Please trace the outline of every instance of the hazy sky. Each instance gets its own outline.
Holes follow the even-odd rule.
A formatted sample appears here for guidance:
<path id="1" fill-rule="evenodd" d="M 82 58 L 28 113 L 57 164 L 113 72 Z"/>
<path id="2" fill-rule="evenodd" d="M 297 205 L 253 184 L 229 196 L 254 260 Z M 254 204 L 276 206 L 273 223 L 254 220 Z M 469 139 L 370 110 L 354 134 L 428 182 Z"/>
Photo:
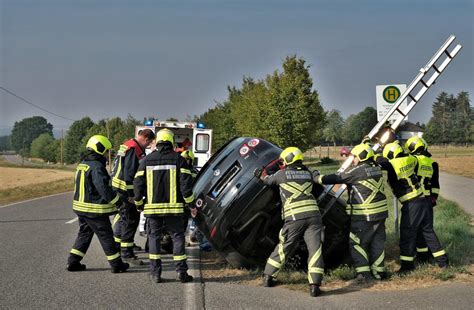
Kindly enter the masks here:
<path id="1" fill-rule="evenodd" d="M 147 115 L 156 115 L 163 119 L 173 116 L 182 119 L 188 115 L 200 114 L 227 97 L 227 85 L 240 85 L 243 75 L 260 78 L 280 67 L 285 56 L 293 54 L 304 57 L 311 66 L 311 74 L 323 105 L 326 109 L 339 108 L 345 117 L 369 105 L 375 106 L 375 88 L 376 84 L 409 83 L 451 33 L 464 48 L 410 116 L 411 120 L 425 122 L 430 118 L 433 99 L 442 91 L 456 93 L 465 89 L 474 97 L 473 58 L 473 0 L 386 1 L 382 0 L 333 1 L 275 1 L 173 0 L 169 1 L 29 0 L 0 0 L 0 85 L 49 110 L 75 120 L 89 114 L 94 120 L 115 116 L 125 117 L 129 113 L 139 119 Z M 42 112 L 0 91 L 0 129 L 12 126 L 14 122 L 28 116 L 43 115 L 57 128 L 66 128 L 71 122 Z"/>

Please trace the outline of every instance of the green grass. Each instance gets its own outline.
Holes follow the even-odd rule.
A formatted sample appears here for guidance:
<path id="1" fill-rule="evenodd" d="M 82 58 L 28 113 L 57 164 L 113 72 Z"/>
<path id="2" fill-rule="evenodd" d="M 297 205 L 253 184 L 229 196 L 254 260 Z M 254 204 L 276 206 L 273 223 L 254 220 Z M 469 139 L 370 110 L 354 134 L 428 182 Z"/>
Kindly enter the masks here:
<path id="1" fill-rule="evenodd" d="M 74 190 L 74 185 L 71 178 L 67 178 L 67 179 L 55 181 L 50 183 L 33 185 L 34 186 L 11 188 L 7 190 L 0 190 L 0 205 L 3 205 L 15 202 L 48 195 L 70 191 Z"/>
<path id="2" fill-rule="evenodd" d="M 29 163 L 25 158 L 25 165 L 18 164 L 10 162 L 4 159 L 4 158 L 1 154 L 0 157 L 0 167 L 19 168 L 43 169 L 51 169 L 64 170 L 71 171 L 76 169 L 76 165 L 66 165 L 62 166 L 59 164 L 50 164 L 35 162 L 33 164 Z"/>

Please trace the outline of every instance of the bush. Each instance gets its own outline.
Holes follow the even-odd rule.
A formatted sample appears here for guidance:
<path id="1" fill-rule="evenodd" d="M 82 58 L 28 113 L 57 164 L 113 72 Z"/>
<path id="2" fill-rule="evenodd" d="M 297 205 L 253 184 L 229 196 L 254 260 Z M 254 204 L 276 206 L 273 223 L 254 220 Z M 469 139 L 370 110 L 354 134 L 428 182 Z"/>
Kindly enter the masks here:
<path id="1" fill-rule="evenodd" d="M 329 157 L 322 157 L 321 160 L 321 164 L 322 164 L 326 165 L 335 163 L 335 160 L 334 160 Z"/>

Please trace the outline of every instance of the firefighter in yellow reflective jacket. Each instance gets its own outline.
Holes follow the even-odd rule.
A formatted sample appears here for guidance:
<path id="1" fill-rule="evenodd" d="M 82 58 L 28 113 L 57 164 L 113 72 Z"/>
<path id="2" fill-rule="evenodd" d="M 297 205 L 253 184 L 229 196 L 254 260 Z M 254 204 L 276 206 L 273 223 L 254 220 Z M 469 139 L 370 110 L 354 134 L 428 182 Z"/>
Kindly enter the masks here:
<path id="1" fill-rule="evenodd" d="M 310 286 L 310 295 L 315 297 L 321 294 L 320 287 L 324 271 L 324 265 L 322 253 L 322 245 L 321 241 L 322 223 L 321 215 L 315 199 L 312 194 L 313 182 L 313 175 L 303 164 L 303 156 L 301 150 L 295 147 L 290 147 L 283 150 L 280 156 L 285 168 L 271 175 L 263 175 L 263 182 L 269 186 L 278 186 L 280 191 L 280 195 L 282 202 L 282 216 L 284 220 L 284 224 L 280 232 L 279 237 L 280 241 L 268 259 L 264 271 L 263 285 L 266 287 L 271 287 L 275 278 L 285 263 L 285 258 L 292 254 L 298 245 L 301 238 L 303 238 L 307 246 L 309 254 L 308 261 L 308 279 Z M 255 176 L 261 179 L 263 170 L 255 170 Z"/>
<path id="2" fill-rule="evenodd" d="M 429 249 L 433 254 L 438 265 L 443 268 L 448 267 L 448 258 L 439 241 L 433 228 L 433 224 L 429 217 L 429 206 L 424 198 L 423 191 L 416 174 L 418 167 L 418 162 L 415 157 L 405 153 L 403 149 L 397 141 L 386 145 L 383 150 L 383 157 L 378 157 L 376 161 L 383 169 L 387 170 L 388 180 L 394 194 L 402 204 L 401 212 L 400 237 L 400 273 L 405 273 L 414 269 L 414 259 L 416 255 L 416 239 L 418 233 L 422 233 Z"/>
<path id="3" fill-rule="evenodd" d="M 134 180 L 135 204 L 138 208 L 142 208 L 148 222 L 148 236 L 151 277 L 154 282 L 161 283 L 161 274 L 162 268 L 160 250 L 160 241 L 164 224 L 171 233 L 173 244 L 173 258 L 175 262 L 179 280 L 184 283 L 193 279 L 187 272 L 188 267 L 186 261 L 183 219 L 185 205 L 192 205 L 194 198 L 192 187 L 193 181 L 190 168 L 184 158 L 173 150 L 174 136 L 169 129 L 162 129 L 156 135 L 157 149 L 147 156 L 141 161 Z"/>
<path id="4" fill-rule="evenodd" d="M 377 279 L 381 279 L 386 278 L 386 273 L 384 265 L 384 249 L 386 237 L 385 226 L 385 221 L 388 216 L 388 210 L 386 197 L 384 193 L 384 180 L 381 168 L 376 165 L 373 160 L 375 154 L 369 144 L 361 144 L 354 147 L 350 152 L 354 157 L 353 163 L 354 167 L 340 174 L 324 175 L 316 176 L 318 183 L 325 184 L 347 184 L 349 194 L 347 212 L 351 217 L 350 241 L 351 249 L 351 255 L 353 259 L 355 269 L 358 274 L 355 282 L 362 283 L 372 280 L 372 275 Z"/>
<path id="5" fill-rule="evenodd" d="M 414 136 L 406 141 L 405 147 L 410 153 L 418 159 L 418 168 L 417 173 L 425 198 L 430 206 L 429 211 L 429 217 L 432 224 L 434 219 L 433 214 L 433 207 L 436 206 L 440 188 L 439 181 L 439 169 L 438 165 L 431 157 L 431 155 L 428 151 L 428 146 L 425 140 L 417 136 Z M 428 262 L 432 256 L 427 245 L 422 233 L 418 231 L 417 240 L 417 253 L 416 258 L 419 263 Z"/>
<path id="6" fill-rule="evenodd" d="M 120 148 L 114 162 L 114 167 L 112 173 L 112 186 L 119 194 L 126 206 L 114 217 L 114 238 L 121 248 L 121 255 L 124 261 L 136 265 L 141 265 L 144 263 L 136 257 L 134 253 L 134 246 L 135 248 L 134 238 L 140 219 L 140 215 L 133 203 L 134 201 L 133 181 L 139 165 L 139 161 L 145 157 L 145 149 L 155 139 L 155 135 L 151 129 L 145 129 L 140 131 L 135 139 L 131 139 L 125 142 Z"/>
<path id="7" fill-rule="evenodd" d="M 113 238 L 113 233 L 110 221 L 109 216 L 116 213 L 119 206 L 122 208 L 123 204 L 118 194 L 114 192 L 109 184 L 110 178 L 106 169 L 106 159 L 105 154 L 112 146 L 110 142 L 106 137 L 99 135 L 95 135 L 88 140 L 85 153 L 81 154 L 81 162 L 77 167 L 75 178 L 75 189 L 73 201 L 73 211 L 77 214 L 79 223 L 79 232 L 73 247 L 70 252 L 67 267 L 67 271 L 81 271 L 86 269 L 85 265 L 80 263 L 88 249 L 95 232 L 111 266 L 113 273 L 125 272 L 129 267 L 129 264 L 123 263 Z"/>

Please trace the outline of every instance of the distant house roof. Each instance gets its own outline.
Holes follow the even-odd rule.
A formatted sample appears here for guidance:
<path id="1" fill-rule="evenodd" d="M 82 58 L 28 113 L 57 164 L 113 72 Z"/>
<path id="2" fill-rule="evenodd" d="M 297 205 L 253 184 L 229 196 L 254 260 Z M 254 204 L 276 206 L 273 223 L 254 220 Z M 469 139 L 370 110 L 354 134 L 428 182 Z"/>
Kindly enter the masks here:
<path id="1" fill-rule="evenodd" d="M 397 131 L 402 132 L 400 131 L 415 132 L 424 132 L 424 129 L 417 125 L 410 122 L 405 122 L 405 123 L 399 126 L 397 130 Z"/>

